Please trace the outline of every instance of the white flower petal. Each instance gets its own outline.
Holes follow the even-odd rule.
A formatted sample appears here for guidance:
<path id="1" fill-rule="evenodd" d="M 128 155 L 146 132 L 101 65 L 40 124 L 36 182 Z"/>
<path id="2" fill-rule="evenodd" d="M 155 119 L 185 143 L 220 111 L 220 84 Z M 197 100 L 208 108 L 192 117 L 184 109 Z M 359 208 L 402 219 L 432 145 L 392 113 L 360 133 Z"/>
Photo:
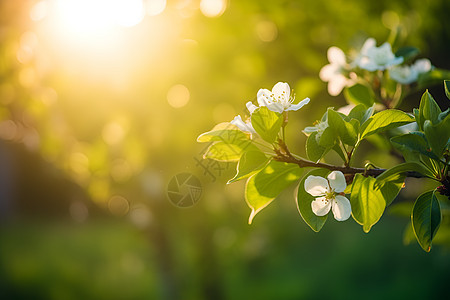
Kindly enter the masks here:
<path id="1" fill-rule="evenodd" d="M 330 186 L 335 192 L 340 193 L 344 191 L 347 186 L 344 174 L 340 171 L 332 171 L 327 177 L 329 181 Z"/>
<path id="2" fill-rule="evenodd" d="M 267 106 L 268 109 L 274 112 L 281 113 L 283 112 L 284 108 L 282 104 L 277 102 L 272 102 L 274 103 L 269 103 Z"/>
<path id="3" fill-rule="evenodd" d="M 290 96 L 290 88 L 288 83 L 282 82 L 277 82 L 279 83 L 275 84 L 272 90 L 272 94 L 273 93 L 275 98 L 278 99 L 279 97 L 282 99 L 288 100 Z"/>
<path id="4" fill-rule="evenodd" d="M 363 45 L 360 51 L 361 54 L 363 55 L 367 55 L 368 50 L 376 46 L 376 40 L 373 38 L 368 38 Z"/>
<path id="5" fill-rule="evenodd" d="M 284 110 L 289 111 L 296 111 L 303 107 L 305 105 L 309 103 L 310 101 L 310 99 L 309 98 L 305 98 L 305 99 L 301 101 L 297 104 L 292 105 L 286 109 Z"/>
<path id="6" fill-rule="evenodd" d="M 331 206 L 331 201 L 328 200 L 324 197 L 320 197 L 311 202 L 311 206 L 313 213 L 317 215 L 318 216 L 323 216 L 329 213 Z"/>
<path id="7" fill-rule="evenodd" d="M 304 187 L 306 192 L 315 197 L 319 196 L 323 196 L 329 191 L 329 187 L 328 182 L 325 178 L 318 176 L 311 175 L 305 180 Z"/>
<path id="8" fill-rule="evenodd" d="M 332 202 L 332 211 L 334 216 L 336 220 L 340 221 L 344 221 L 348 219 L 350 217 L 351 213 L 351 206 L 350 202 L 346 197 L 339 195 L 337 195 L 335 199 Z"/>
<path id="9" fill-rule="evenodd" d="M 341 113 L 345 115 L 348 115 L 351 111 L 356 105 L 354 104 L 349 104 L 347 105 L 342 107 L 337 110 L 337 112 Z"/>
<path id="10" fill-rule="evenodd" d="M 246 106 L 250 113 L 251 115 L 258 107 L 255 105 L 250 101 L 246 103 Z"/>
<path id="11" fill-rule="evenodd" d="M 327 82 L 333 79 L 336 75 L 337 74 L 339 74 L 339 66 L 332 64 L 328 64 L 321 68 L 320 73 L 319 71 L 319 76 L 321 80 Z"/>
<path id="12" fill-rule="evenodd" d="M 266 89 L 260 89 L 257 94 L 257 101 L 260 107 L 262 106 L 266 106 L 273 102 L 271 101 L 272 97 L 271 96 L 272 92 Z"/>
<path id="13" fill-rule="evenodd" d="M 403 63 L 404 58 L 402 57 L 395 57 L 395 58 L 391 60 L 387 63 L 386 64 L 387 68 L 389 66 L 393 66 L 398 65 L 402 63 Z"/>
<path id="14" fill-rule="evenodd" d="M 242 116 L 238 115 L 229 123 L 235 125 L 240 129 L 240 130 L 245 132 L 256 133 L 256 132 L 251 124 L 251 122 L 244 122 L 241 117 Z"/>
<path id="15" fill-rule="evenodd" d="M 319 131 L 317 130 L 319 129 L 315 126 L 310 126 L 312 127 L 307 127 L 303 129 L 303 132 L 309 134 L 315 132 Z"/>
<path id="16" fill-rule="evenodd" d="M 332 80 L 329 81 L 328 86 L 328 93 L 333 96 L 336 96 L 340 94 L 343 89 L 347 84 L 348 81 L 346 77 L 342 75 L 337 75 L 339 76 L 335 76 Z"/>
<path id="17" fill-rule="evenodd" d="M 346 60 L 344 52 L 339 48 L 334 46 L 333 46 L 329 48 L 327 52 L 327 57 L 330 63 L 334 64 L 341 65 L 341 66 L 346 64 Z"/>
<path id="18" fill-rule="evenodd" d="M 430 60 L 426 59 L 419 59 L 413 64 L 412 68 L 418 72 L 419 73 L 424 73 L 429 72 L 432 68 L 432 66 Z"/>

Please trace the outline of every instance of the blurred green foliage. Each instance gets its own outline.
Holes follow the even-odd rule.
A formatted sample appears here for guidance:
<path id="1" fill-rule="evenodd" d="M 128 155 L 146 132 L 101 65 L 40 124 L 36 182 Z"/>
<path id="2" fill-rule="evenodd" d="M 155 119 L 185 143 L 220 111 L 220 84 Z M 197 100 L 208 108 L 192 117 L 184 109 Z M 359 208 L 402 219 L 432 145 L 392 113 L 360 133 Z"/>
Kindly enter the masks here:
<path id="1" fill-rule="evenodd" d="M 23 145 L 28 152 L 42 156 L 47 163 L 65 174 L 86 191 L 93 202 L 116 218 L 94 222 L 95 214 L 79 226 L 65 223 L 84 220 L 83 213 L 72 212 L 67 222 L 46 222 L 46 212 L 57 202 L 66 203 L 66 212 L 75 201 L 70 192 L 49 202 L 49 196 L 36 195 L 19 186 L 29 203 L 42 203 L 40 213 L 13 211 L 0 230 L 0 297 L 14 299 L 82 299 L 165 298 L 169 299 L 328 298 L 347 299 L 351 296 L 371 299 L 404 297 L 421 298 L 442 295 L 449 269 L 444 247 L 426 257 L 417 245 L 406 247 L 396 244 L 407 221 L 388 218 L 366 237 L 356 224 L 327 224 L 319 237 L 310 231 L 299 219 L 295 204 L 280 197 L 272 204 L 273 208 L 250 227 L 246 224 L 248 211 L 242 195 L 243 184 L 222 185 L 233 175 L 234 165 L 220 164 L 221 172 L 210 166 L 216 181 L 198 164 L 204 146 L 195 142 L 196 137 L 216 123 L 227 121 L 244 112 L 244 102 L 255 99 L 257 90 L 280 81 L 290 82 L 299 100 L 310 96 L 311 104 L 290 120 L 292 128 L 299 128 L 292 151 L 302 153 L 306 139 L 301 137 L 301 129 L 319 119 L 328 106 L 343 106 L 344 97 L 330 97 L 318 76 L 319 69 L 327 63 L 326 49 L 334 44 L 345 50 L 360 45 L 369 35 L 381 42 L 389 38 L 393 30 L 398 31 L 398 43 L 416 46 L 437 66 L 449 69 L 450 3 L 444 0 L 376 1 L 230 1 L 223 15 L 207 19 L 198 9 L 198 1 L 168 1 L 166 9 L 160 16 L 146 16 L 138 26 L 118 30 L 112 42 L 105 36 L 78 36 L 52 24 L 50 0 L 48 17 L 36 22 L 29 20 L 34 1 L 0 1 L 0 138 Z M 202 198 L 196 206 L 185 210 L 175 207 L 166 199 L 165 186 L 173 175 L 186 171 L 196 174 L 204 184 Z M 186 95 L 171 89 L 180 84 L 188 89 L 189 97 L 184 106 L 170 105 L 170 91 L 176 94 L 173 103 L 182 105 Z M 417 106 L 420 97 L 412 97 L 402 104 L 406 107 Z M 431 92 L 437 99 L 446 99 L 440 86 Z M 373 155 L 371 161 L 389 163 L 386 158 Z M 413 198 L 424 188 L 418 185 L 415 195 L 403 195 Z"/>

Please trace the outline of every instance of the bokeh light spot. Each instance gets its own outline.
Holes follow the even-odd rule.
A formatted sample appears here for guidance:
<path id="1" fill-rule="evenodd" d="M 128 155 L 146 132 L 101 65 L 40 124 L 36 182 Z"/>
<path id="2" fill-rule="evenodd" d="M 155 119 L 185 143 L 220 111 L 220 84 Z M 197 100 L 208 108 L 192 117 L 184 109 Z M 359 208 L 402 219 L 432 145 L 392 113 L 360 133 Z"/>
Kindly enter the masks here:
<path id="1" fill-rule="evenodd" d="M 31 20 L 35 21 L 39 21 L 43 19 L 47 16 L 48 9 L 48 5 L 47 1 L 39 1 L 41 2 L 37 2 L 31 9 L 30 12 L 30 16 Z"/>
<path id="2" fill-rule="evenodd" d="M 264 20 L 266 21 L 261 21 L 257 23 L 256 28 L 256 32 L 260 40 L 264 42 L 269 42 L 273 41 L 277 38 L 278 32 L 278 30 L 276 24 L 271 21 Z"/>
<path id="3" fill-rule="evenodd" d="M 129 203 L 127 199 L 121 196 L 117 195 L 111 197 L 108 202 L 108 208 L 110 212 L 114 215 L 119 216 L 123 216 L 127 214 L 129 210 Z"/>
<path id="4" fill-rule="evenodd" d="M 166 0 L 148 0 L 147 3 L 147 14 L 151 16 L 155 16 L 160 14 L 165 10 L 166 6 Z"/>
<path id="5" fill-rule="evenodd" d="M 200 9 L 203 14 L 207 17 L 218 17 L 222 15 L 225 12 L 227 4 L 226 0 L 201 0 L 200 5 Z"/>
<path id="6" fill-rule="evenodd" d="M 190 94 L 189 89 L 185 86 L 181 84 L 177 84 L 170 88 L 167 94 L 167 100 L 170 105 L 175 108 L 180 108 L 186 106 L 190 99 Z"/>

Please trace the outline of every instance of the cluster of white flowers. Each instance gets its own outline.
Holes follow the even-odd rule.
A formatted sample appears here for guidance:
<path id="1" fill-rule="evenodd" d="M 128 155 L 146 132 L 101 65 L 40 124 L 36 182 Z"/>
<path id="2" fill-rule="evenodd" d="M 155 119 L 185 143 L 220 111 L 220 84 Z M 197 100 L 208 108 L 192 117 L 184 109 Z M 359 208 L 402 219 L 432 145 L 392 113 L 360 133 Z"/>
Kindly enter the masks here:
<path id="1" fill-rule="evenodd" d="M 376 40 L 372 38 L 368 38 L 363 45 L 361 49 L 352 62 L 348 63 L 344 52 L 340 49 L 333 46 L 328 49 L 327 56 L 330 63 L 324 66 L 319 73 L 320 79 L 328 83 L 328 91 L 330 95 L 337 96 L 347 86 L 352 86 L 355 82 L 356 77 L 355 68 L 371 71 L 381 71 L 388 70 L 392 79 L 402 84 L 410 84 L 416 81 L 421 73 L 425 73 L 431 70 L 431 62 L 427 59 L 421 59 L 411 66 L 398 66 L 404 62 L 404 57 L 397 57 L 392 51 L 391 45 L 386 42 L 377 48 L 376 44 Z"/>
<path id="2" fill-rule="evenodd" d="M 266 106 L 270 110 L 274 112 L 281 113 L 285 111 L 297 111 L 305 105 L 309 103 L 310 99 L 306 98 L 297 104 L 293 104 L 295 97 L 291 96 L 291 91 L 288 83 L 283 82 L 279 82 L 272 87 L 272 91 L 265 89 L 260 89 L 257 94 L 257 101 L 260 107 Z M 256 133 L 249 119 L 244 122 L 240 115 L 237 115 L 230 123 L 237 126 L 241 131 L 252 133 Z M 251 115 L 258 107 L 250 101 L 246 103 L 246 106 L 249 111 Z"/>

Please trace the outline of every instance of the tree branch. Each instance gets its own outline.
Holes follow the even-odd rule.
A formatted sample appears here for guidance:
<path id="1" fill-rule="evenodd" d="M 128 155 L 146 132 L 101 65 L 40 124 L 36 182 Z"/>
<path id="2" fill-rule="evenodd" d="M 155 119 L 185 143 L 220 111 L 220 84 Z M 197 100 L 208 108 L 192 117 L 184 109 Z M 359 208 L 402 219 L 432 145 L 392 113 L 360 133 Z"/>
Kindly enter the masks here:
<path id="1" fill-rule="evenodd" d="M 383 173 L 387 169 L 382 169 L 376 168 L 372 169 L 358 168 L 337 166 L 324 163 L 318 162 L 317 163 L 300 158 L 296 158 L 289 153 L 284 154 L 278 153 L 279 154 L 273 158 L 277 161 L 296 164 L 300 167 L 303 168 L 307 167 L 322 168 L 334 171 L 341 171 L 342 173 L 351 175 L 352 174 L 362 173 L 366 175 L 376 177 Z M 412 172 L 410 171 L 405 173 L 407 177 L 422 178 L 425 176 L 417 172 Z"/>

